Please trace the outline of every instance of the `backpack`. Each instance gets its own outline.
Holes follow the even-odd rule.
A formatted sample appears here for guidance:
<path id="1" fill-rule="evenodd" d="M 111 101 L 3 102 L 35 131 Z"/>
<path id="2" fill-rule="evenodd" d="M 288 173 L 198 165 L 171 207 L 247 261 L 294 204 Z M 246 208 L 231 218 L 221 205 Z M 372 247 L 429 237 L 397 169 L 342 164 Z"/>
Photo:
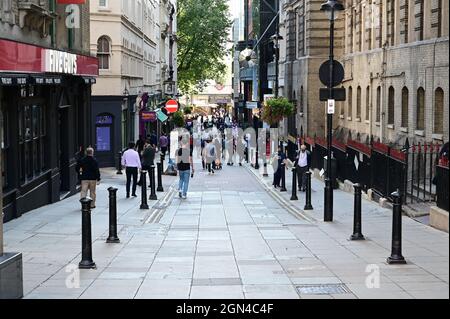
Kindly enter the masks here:
<path id="1" fill-rule="evenodd" d="M 209 152 L 210 157 L 215 157 L 215 147 L 213 146 L 211 146 Z"/>

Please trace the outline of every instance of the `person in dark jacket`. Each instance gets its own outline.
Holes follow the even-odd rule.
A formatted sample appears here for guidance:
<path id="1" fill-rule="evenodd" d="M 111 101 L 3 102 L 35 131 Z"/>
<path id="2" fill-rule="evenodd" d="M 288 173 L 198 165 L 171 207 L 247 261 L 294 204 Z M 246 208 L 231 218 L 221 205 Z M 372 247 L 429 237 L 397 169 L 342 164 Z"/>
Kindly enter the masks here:
<path id="1" fill-rule="evenodd" d="M 306 172 L 308 172 L 310 168 L 311 162 L 311 157 L 310 152 L 306 149 L 306 145 L 301 145 L 300 151 L 298 152 L 295 163 L 295 167 L 297 172 L 299 190 L 304 191 L 302 192 L 306 191 Z"/>
<path id="2" fill-rule="evenodd" d="M 142 170 L 144 170 L 148 172 L 149 182 L 149 188 L 150 186 L 150 170 L 152 165 L 153 167 L 156 152 L 156 148 L 152 145 L 150 140 L 146 140 L 145 146 L 141 156 L 142 160 Z M 138 185 L 142 186 L 142 173 L 139 183 L 138 181 Z"/>
<path id="3" fill-rule="evenodd" d="M 76 166 L 76 170 L 81 181 L 81 198 L 87 197 L 88 189 L 90 194 L 89 195 L 92 200 L 91 205 L 92 209 L 96 207 L 96 187 L 101 178 L 100 177 L 100 173 L 98 163 L 94 156 L 94 150 L 91 146 L 86 149 L 86 156 L 82 159 L 78 161 Z"/>
<path id="4" fill-rule="evenodd" d="M 285 162 L 286 164 L 286 158 L 287 158 L 284 152 L 283 151 L 281 146 L 279 146 L 278 149 L 277 158 L 276 156 L 277 160 L 276 170 L 274 174 L 273 186 L 276 188 L 281 187 L 282 171 L 284 169 L 286 169 Z"/>

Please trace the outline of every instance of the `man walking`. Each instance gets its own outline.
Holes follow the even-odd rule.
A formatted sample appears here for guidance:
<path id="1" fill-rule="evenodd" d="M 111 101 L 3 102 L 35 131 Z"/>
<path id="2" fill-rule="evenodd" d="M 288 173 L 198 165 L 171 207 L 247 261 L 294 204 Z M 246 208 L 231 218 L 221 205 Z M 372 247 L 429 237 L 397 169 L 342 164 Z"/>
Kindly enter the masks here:
<path id="1" fill-rule="evenodd" d="M 306 145 L 301 145 L 300 152 L 299 152 L 296 160 L 295 165 L 297 171 L 299 188 L 302 192 L 306 191 L 306 175 L 305 173 L 309 171 L 310 163 L 310 154 L 308 150 L 307 152 Z"/>
<path id="2" fill-rule="evenodd" d="M 151 168 L 154 164 L 154 161 L 156 152 L 156 148 L 152 145 L 150 140 L 146 140 L 146 141 L 142 155 L 142 169 L 148 172 L 149 182 L 149 188 L 150 186 L 151 177 L 150 174 Z M 141 173 L 140 178 L 138 185 L 141 186 L 142 184 L 142 175 Z"/>
<path id="3" fill-rule="evenodd" d="M 137 184 L 138 170 L 142 168 L 141 161 L 138 153 L 135 149 L 135 143 L 130 142 L 127 151 L 125 151 L 122 157 L 122 166 L 126 167 L 126 179 L 127 177 L 126 188 L 127 198 L 130 198 L 130 190 L 131 178 L 133 178 L 132 195 L 133 197 L 137 197 L 136 192 Z"/>
<path id="4" fill-rule="evenodd" d="M 209 139 L 204 149 L 204 155 L 206 163 L 206 167 L 208 171 L 208 175 L 214 174 L 215 172 L 212 166 L 212 164 L 216 159 L 216 151 L 215 146 L 211 139 Z"/>
<path id="5" fill-rule="evenodd" d="M 162 158 L 163 160 L 165 159 L 165 155 L 167 151 L 168 145 L 168 139 L 164 132 L 163 132 L 159 140 L 159 144 Z"/>
<path id="6" fill-rule="evenodd" d="M 93 210 L 96 206 L 96 188 L 97 184 L 100 180 L 100 173 L 98 163 L 94 156 L 94 150 L 91 146 L 86 149 L 86 156 L 77 162 L 76 166 L 76 170 L 81 181 L 81 198 L 86 198 L 89 189 L 89 195 L 92 200 L 91 207 Z"/>
<path id="7" fill-rule="evenodd" d="M 179 197 L 183 199 L 187 199 L 187 193 L 189 185 L 189 180 L 191 176 L 191 169 L 192 171 L 192 176 L 194 173 L 194 167 L 192 157 L 192 152 L 189 146 L 189 142 L 185 140 L 181 139 L 181 146 L 176 152 L 176 158 L 177 168 L 179 172 Z"/>

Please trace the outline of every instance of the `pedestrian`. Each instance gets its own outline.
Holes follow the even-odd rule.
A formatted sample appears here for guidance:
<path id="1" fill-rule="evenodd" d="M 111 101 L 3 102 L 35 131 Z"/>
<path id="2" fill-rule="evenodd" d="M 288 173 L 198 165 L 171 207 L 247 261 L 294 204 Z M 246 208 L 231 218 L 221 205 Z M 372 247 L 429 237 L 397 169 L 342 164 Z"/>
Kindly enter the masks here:
<path id="1" fill-rule="evenodd" d="M 177 168 L 179 172 L 179 197 L 186 200 L 188 190 L 190 177 L 194 175 L 194 167 L 192 157 L 192 152 L 190 148 L 188 140 L 181 139 L 181 146 L 176 152 L 176 158 Z"/>
<path id="2" fill-rule="evenodd" d="M 97 161 L 94 157 L 94 150 L 91 146 L 86 149 L 86 156 L 77 162 L 76 167 L 77 174 L 80 178 L 81 182 L 81 199 L 86 198 L 89 189 L 89 195 L 92 200 L 91 205 L 91 209 L 96 208 L 96 187 L 100 180 L 100 175 L 99 166 Z"/>
<path id="3" fill-rule="evenodd" d="M 127 178 L 126 186 L 126 190 L 127 198 L 130 198 L 130 193 L 131 179 L 133 179 L 132 192 L 132 197 L 137 197 L 136 193 L 137 183 L 138 172 L 142 167 L 141 160 L 139 154 L 135 149 L 136 144 L 130 141 L 127 151 L 125 151 L 122 157 L 122 166 L 126 167 L 126 180 Z"/>
<path id="4" fill-rule="evenodd" d="M 157 139 L 158 141 L 155 131 L 152 131 L 151 135 L 150 136 L 150 140 L 151 144 L 155 147 L 157 146 Z"/>
<path id="5" fill-rule="evenodd" d="M 159 145 L 161 153 L 162 158 L 163 160 L 165 159 L 165 155 L 167 151 L 168 145 L 168 139 L 165 133 L 163 132 L 159 140 Z"/>
<path id="6" fill-rule="evenodd" d="M 141 135 L 139 135 L 139 139 L 136 142 L 137 151 L 140 155 L 141 154 L 144 148 L 145 142 L 145 140 L 143 136 Z"/>
<path id="7" fill-rule="evenodd" d="M 206 144 L 205 148 L 204 149 L 204 156 L 206 164 L 206 167 L 208 171 L 208 175 L 215 174 L 215 172 L 212 166 L 216 159 L 216 151 L 215 146 L 211 139 L 209 139 Z"/>
<path id="8" fill-rule="evenodd" d="M 146 141 L 143 152 L 142 153 L 142 160 L 141 162 L 142 166 L 142 170 L 144 170 L 148 172 L 149 182 L 149 186 L 150 188 L 151 175 L 150 177 L 151 167 L 154 166 L 154 161 L 156 152 L 156 148 L 152 145 L 150 140 L 146 140 Z M 142 175 L 141 173 L 140 178 L 138 185 L 141 186 L 142 184 Z"/>
<path id="9" fill-rule="evenodd" d="M 296 170 L 297 172 L 299 189 L 304 192 L 305 190 L 306 192 L 306 173 L 309 171 L 310 167 L 311 157 L 310 152 L 306 149 L 306 145 L 302 144 L 298 153 L 295 163 Z"/>
<path id="10" fill-rule="evenodd" d="M 286 168 L 285 167 L 286 156 L 282 149 L 281 145 L 279 145 L 278 150 L 277 156 L 276 157 L 277 163 L 276 170 L 274 174 L 273 186 L 276 188 L 279 187 L 281 187 L 280 183 L 281 183 L 282 174 L 282 170 Z"/>

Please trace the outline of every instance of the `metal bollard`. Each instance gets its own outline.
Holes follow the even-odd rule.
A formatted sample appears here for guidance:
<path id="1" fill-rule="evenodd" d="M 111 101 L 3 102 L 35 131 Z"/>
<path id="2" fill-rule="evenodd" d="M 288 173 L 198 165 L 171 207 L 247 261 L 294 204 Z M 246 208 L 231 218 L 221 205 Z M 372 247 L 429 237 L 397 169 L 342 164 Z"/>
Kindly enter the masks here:
<path id="1" fill-rule="evenodd" d="M 82 259 L 79 265 L 79 269 L 96 269 L 96 265 L 92 258 L 92 245 L 91 222 L 91 208 L 92 198 L 87 197 L 80 200 L 82 207 Z"/>
<path id="2" fill-rule="evenodd" d="M 286 185 L 286 179 L 285 172 L 286 168 L 284 164 L 282 164 L 282 168 L 281 173 L 282 184 L 281 187 L 280 192 L 287 192 Z"/>
<path id="3" fill-rule="evenodd" d="M 246 163 L 249 163 L 249 150 L 247 146 L 245 148 L 245 155 Z"/>
<path id="4" fill-rule="evenodd" d="M 142 181 L 141 190 L 141 202 L 140 209 L 149 209 L 148 203 L 147 200 L 147 187 L 146 183 L 147 179 L 147 171 L 143 170 L 141 172 L 141 183 Z"/>
<path id="5" fill-rule="evenodd" d="M 118 169 L 116 174 L 121 175 L 123 175 L 122 168 L 121 160 L 122 156 L 122 152 L 119 151 L 118 154 L 118 167 L 117 167 Z"/>
<path id="6" fill-rule="evenodd" d="M 393 201 L 393 214 L 392 237 L 392 245 L 391 256 L 387 258 L 387 264 L 406 264 L 405 258 L 402 255 L 402 196 L 398 190 L 391 194 Z"/>
<path id="7" fill-rule="evenodd" d="M 362 222 L 361 211 L 362 206 L 361 202 L 362 198 L 361 193 L 362 195 L 362 190 L 361 192 L 362 186 L 358 183 L 354 185 L 354 220 L 353 235 L 351 235 L 350 240 L 365 240 L 365 239 L 362 233 Z"/>
<path id="8" fill-rule="evenodd" d="M 120 243 L 120 241 L 117 235 L 117 193 L 118 189 L 113 187 L 109 187 L 108 189 L 109 195 L 109 236 L 106 242 L 109 243 Z"/>
<path id="9" fill-rule="evenodd" d="M 155 167 L 156 166 L 152 165 L 150 167 L 150 179 L 151 193 L 149 199 L 152 200 L 157 200 L 157 197 L 155 189 Z"/>
<path id="10" fill-rule="evenodd" d="M 256 151 L 256 157 L 255 162 L 254 169 L 259 170 L 260 167 L 259 162 L 259 150 L 257 146 Z"/>
<path id="11" fill-rule="evenodd" d="M 157 163 L 158 183 L 157 190 L 159 192 L 164 192 L 164 189 L 162 183 L 163 164 L 163 163 L 161 163 L 163 162 Z"/>
<path id="12" fill-rule="evenodd" d="M 267 169 L 267 164 L 266 159 L 264 163 L 264 168 L 263 177 L 268 177 L 269 175 Z"/>
<path id="13" fill-rule="evenodd" d="M 304 210 L 313 210 L 313 207 L 311 201 L 311 196 L 312 192 L 311 183 L 312 174 L 309 170 L 305 173 L 306 177 L 306 201 L 305 205 Z"/>
<path id="14" fill-rule="evenodd" d="M 292 170 L 292 195 L 290 199 L 290 200 L 295 201 L 293 200 L 298 200 L 297 191 L 297 170 L 295 166 Z"/>

